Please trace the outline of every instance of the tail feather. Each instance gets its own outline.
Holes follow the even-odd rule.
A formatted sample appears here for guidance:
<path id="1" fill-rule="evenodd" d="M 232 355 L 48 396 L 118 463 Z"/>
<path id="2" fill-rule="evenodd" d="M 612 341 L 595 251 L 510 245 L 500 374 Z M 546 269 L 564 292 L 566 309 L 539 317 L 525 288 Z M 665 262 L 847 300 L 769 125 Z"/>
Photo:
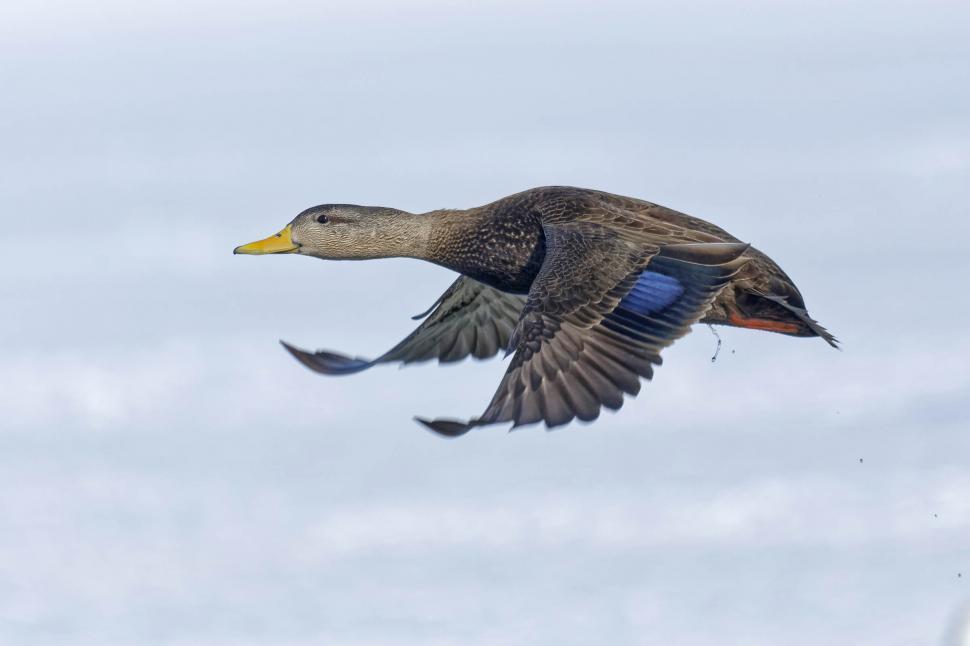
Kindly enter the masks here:
<path id="1" fill-rule="evenodd" d="M 785 298 L 780 296 L 758 292 L 754 292 L 758 296 L 781 306 L 793 314 L 816 335 L 820 337 L 833 347 L 839 350 L 839 342 L 837 338 L 809 315 L 806 309 L 792 304 Z"/>

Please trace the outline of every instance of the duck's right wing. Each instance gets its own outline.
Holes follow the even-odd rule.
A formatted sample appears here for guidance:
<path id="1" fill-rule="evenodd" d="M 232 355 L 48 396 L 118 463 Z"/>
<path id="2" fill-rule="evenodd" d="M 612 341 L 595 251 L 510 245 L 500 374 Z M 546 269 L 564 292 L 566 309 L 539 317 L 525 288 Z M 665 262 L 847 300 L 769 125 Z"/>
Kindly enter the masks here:
<path id="1" fill-rule="evenodd" d="M 634 395 L 639 391 L 641 378 L 651 379 L 654 366 L 661 363 L 660 352 L 685 334 L 747 260 L 741 256 L 749 245 L 737 243 L 681 244 L 653 247 L 627 242 L 599 224 L 581 223 L 543 224 L 547 251 L 512 340 L 516 352 L 491 402 L 480 416 L 469 421 L 447 419 L 417 420 L 438 434 L 453 438 L 479 426 L 512 422 L 514 427 L 542 422 L 550 429 L 577 419 L 588 421 L 595 419 L 603 407 L 614 410 L 622 406 L 624 393 Z"/>
<path id="2" fill-rule="evenodd" d="M 459 361 L 469 356 L 482 359 L 491 357 L 507 347 L 526 301 L 526 296 L 503 292 L 468 277 L 460 276 L 428 311 L 415 318 L 427 317 L 414 331 L 394 347 L 376 359 L 355 358 L 324 350 L 313 352 L 300 349 L 281 341 L 282 345 L 298 360 L 312 370 L 327 375 L 343 375 L 356 373 L 380 363 L 400 362 L 404 364 L 434 360 L 445 363 Z"/>

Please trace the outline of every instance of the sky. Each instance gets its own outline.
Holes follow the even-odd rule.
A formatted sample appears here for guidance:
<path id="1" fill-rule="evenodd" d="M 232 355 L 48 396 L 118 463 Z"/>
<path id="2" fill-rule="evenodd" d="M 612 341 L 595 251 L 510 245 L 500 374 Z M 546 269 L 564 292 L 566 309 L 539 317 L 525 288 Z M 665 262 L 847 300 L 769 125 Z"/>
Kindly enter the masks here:
<path id="1" fill-rule="evenodd" d="M 466 2 L 207 2 L 31 2 L 0 5 L 0 213 L 3 239 L 0 272 L 0 643 L 121 645 L 496 644 L 970 645 L 970 337 L 965 282 L 970 272 L 970 6 L 960 2 Z M 272 234 L 308 205 L 331 202 L 390 206 L 415 212 L 476 206 L 532 186 L 578 185 L 646 199 L 710 220 L 771 255 L 798 284 L 813 315 L 844 342 L 840 352 L 820 341 L 721 328 L 722 349 L 704 325 L 669 349 L 655 379 L 619 412 L 559 430 L 486 428 L 448 442 L 416 426 L 412 415 L 468 418 L 485 408 L 505 368 L 502 361 L 376 369 L 350 378 L 324 378 L 298 366 L 276 341 L 373 357 L 399 340 L 454 278 L 448 271 L 411 260 L 330 263 L 304 257 L 233 257 L 232 247 Z"/>

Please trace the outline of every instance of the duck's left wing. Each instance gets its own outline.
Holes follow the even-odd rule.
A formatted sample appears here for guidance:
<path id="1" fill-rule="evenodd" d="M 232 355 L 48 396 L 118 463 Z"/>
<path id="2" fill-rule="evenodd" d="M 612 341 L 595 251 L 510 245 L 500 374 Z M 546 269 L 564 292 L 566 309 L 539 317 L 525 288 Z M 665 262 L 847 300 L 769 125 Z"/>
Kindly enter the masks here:
<path id="1" fill-rule="evenodd" d="M 282 345 L 299 361 L 316 372 L 331 375 L 343 375 L 356 373 L 380 363 L 399 362 L 406 364 L 436 359 L 441 362 L 455 362 L 470 356 L 481 359 L 491 357 L 508 347 L 509 340 L 526 302 L 525 296 L 500 291 L 466 276 L 460 276 L 445 292 L 425 315 L 424 321 L 408 336 L 386 353 L 375 359 L 354 358 L 326 350 L 311 352 L 300 349 L 281 341 Z"/>
<path id="2" fill-rule="evenodd" d="M 745 261 L 740 257 L 748 245 L 731 243 L 681 244 L 653 248 L 618 237 L 606 227 L 590 223 L 545 224 L 546 255 L 512 339 L 515 355 L 489 406 L 481 416 L 468 422 L 449 420 L 419 421 L 441 435 L 458 436 L 477 426 L 509 422 L 517 426 L 542 422 L 551 428 L 578 418 L 586 422 L 595 419 L 603 406 L 616 411 L 623 403 L 623 393 L 637 394 L 641 378 L 651 378 L 654 365 L 661 364 L 660 351 L 688 331 Z"/>

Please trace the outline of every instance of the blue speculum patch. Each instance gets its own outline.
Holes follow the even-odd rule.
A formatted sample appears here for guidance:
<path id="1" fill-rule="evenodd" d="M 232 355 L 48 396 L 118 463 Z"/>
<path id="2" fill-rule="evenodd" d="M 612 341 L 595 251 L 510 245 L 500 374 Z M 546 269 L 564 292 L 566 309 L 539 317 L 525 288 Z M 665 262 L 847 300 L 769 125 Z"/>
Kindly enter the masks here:
<path id="1" fill-rule="evenodd" d="M 621 302 L 619 307 L 644 315 L 649 315 L 661 311 L 676 301 L 685 292 L 684 288 L 678 280 L 672 277 L 652 271 L 644 271 L 633 288 Z"/>

